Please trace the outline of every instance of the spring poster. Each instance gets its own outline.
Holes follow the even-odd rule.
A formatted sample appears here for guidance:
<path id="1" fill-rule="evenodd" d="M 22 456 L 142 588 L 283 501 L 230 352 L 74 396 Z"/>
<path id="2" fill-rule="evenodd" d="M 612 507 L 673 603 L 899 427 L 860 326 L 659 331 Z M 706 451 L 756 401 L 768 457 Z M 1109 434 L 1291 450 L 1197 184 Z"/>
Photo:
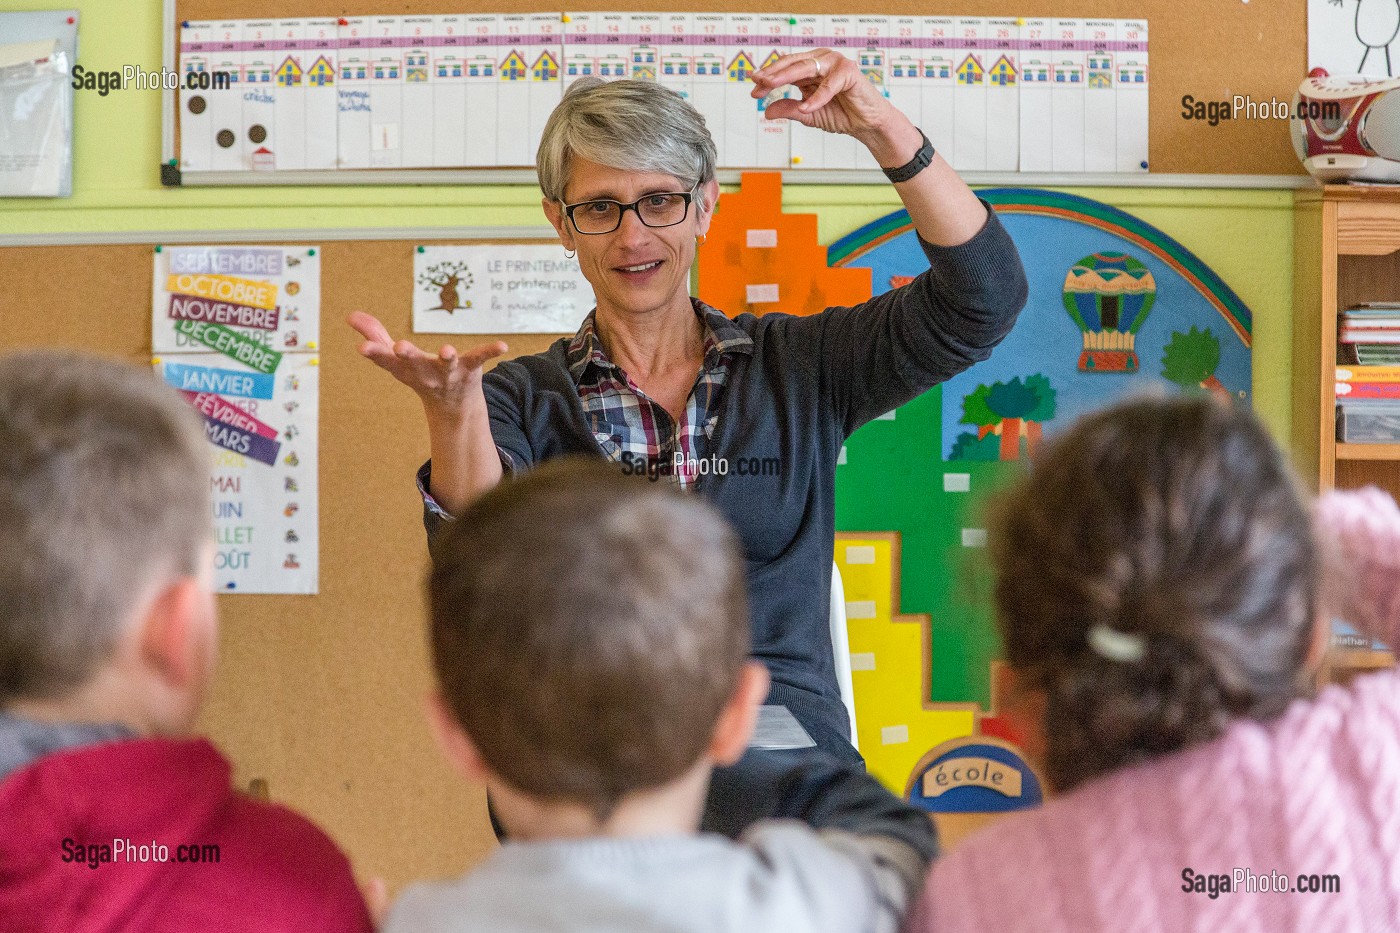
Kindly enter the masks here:
<path id="1" fill-rule="evenodd" d="M 413 330 L 419 333 L 495 334 L 506 333 L 574 333 L 595 304 L 592 288 L 582 274 L 577 259 L 565 256 L 560 244 L 499 246 L 419 246 L 414 255 Z"/>

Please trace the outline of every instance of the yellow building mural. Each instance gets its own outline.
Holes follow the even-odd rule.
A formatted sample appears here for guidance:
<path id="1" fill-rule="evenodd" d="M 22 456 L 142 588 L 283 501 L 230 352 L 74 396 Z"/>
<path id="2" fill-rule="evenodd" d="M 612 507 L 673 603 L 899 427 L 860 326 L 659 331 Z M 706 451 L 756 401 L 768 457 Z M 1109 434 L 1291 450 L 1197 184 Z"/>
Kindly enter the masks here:
<path id="1" fill-rule="evenodd" d="M 929 652 L 928 615 L 901 615 L 898 605 L 899 537 L 898 533 L 838 533 L 834 557 L 843 580 L 852 663 L 858 742 L 870 772 L 895 794 L 903 794 L 912 770 L 929 750 L 947 740 L 973 734 L 978 710 L 977 704 L 928 703 Z"/>

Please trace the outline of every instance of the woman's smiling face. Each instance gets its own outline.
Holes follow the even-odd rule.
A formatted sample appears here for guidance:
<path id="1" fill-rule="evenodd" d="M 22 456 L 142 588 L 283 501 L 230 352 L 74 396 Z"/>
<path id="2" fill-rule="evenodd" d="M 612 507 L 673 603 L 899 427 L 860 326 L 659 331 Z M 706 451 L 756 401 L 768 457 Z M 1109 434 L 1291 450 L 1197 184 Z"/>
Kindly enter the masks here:
<path id="1" fill-rule="evenodd" d="M 624 211 L 619 227 L 610 233 L 583 235 L 570 223 L 558 201 L 544 200 L 544 208 L 566 249 L 576 250 L 582 273 L 592 285 L 600 314 L 641 314 L 682 304 L 689 310 L 689 276 L 696 252 L 696 238 L 709 228 L 711 207 L 717 195 L 717 185 L 712 182 L 697 188 L 684 220 L 669 227 L 645 226 L 635 210 Z M 602 198 L 628 204 L 648 195 L 690 191 L 692 183 L 669 174 L 619 169 L 578 158 L 572 160 L 563 199 L 570 204 Z"/>

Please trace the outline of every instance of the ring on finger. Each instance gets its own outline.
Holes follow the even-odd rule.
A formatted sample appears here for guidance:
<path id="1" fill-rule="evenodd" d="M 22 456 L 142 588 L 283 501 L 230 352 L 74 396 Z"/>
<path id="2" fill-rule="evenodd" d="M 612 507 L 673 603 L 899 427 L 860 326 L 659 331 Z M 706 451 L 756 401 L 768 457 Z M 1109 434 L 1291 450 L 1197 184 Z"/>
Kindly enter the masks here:
<path id="1" fill-rule="evenodd" d="M 814 77 L 819 78 L 823 77 L 823 71 L 822 64 L 819 58 L 812 56 L 807 59 L 814 64 L 816 71 Z"/>

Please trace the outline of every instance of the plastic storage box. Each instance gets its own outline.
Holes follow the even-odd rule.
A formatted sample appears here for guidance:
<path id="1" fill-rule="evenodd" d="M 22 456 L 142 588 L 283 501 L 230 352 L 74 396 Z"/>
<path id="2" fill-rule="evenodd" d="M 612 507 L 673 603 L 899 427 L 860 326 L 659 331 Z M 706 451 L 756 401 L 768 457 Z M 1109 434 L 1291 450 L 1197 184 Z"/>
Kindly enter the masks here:
<path id="1" fill-rule="evenodd" d="M 1400 443 L 1400 403 L 1353 404 L 1337 405 L 1337 440 L 1349 443 Z"/>

